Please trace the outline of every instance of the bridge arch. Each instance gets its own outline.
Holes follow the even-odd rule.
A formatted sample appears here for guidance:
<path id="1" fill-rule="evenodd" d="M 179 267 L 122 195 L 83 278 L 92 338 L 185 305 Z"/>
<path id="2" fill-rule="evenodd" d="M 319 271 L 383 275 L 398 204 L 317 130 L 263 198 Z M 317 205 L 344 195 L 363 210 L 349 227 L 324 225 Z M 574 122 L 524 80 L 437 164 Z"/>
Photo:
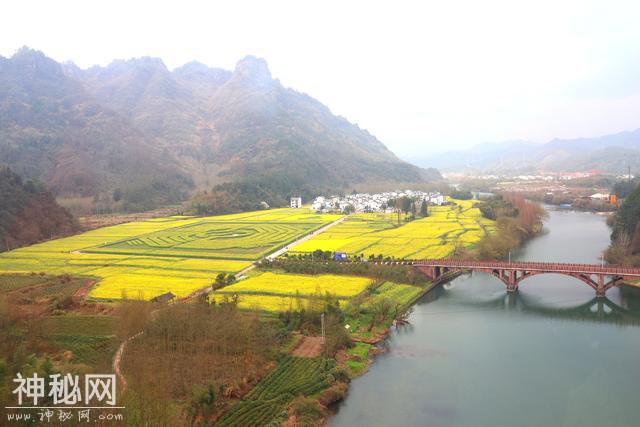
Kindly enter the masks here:
<path id="1" fill-rule="evenodd" d="M 447 281 L 464 271 L 474 271 L 488 273 L 502 281 L 506 285 L 508 293 L 518 291 L 518 285 L 526 278 L 542 274 L 558 274 L 575 278 L 581 281 L 596 291 L 596 296 L 603 297 L 609 289 L 616 285 L 626 277 L 640 278 L 640 269 L 633 269 L 625 267 L 576 264 L 543 263 L 527 262 L 491 262 L 447 260 L 426 260 L 413 263 L 415 267 L 436 283 Z"/>

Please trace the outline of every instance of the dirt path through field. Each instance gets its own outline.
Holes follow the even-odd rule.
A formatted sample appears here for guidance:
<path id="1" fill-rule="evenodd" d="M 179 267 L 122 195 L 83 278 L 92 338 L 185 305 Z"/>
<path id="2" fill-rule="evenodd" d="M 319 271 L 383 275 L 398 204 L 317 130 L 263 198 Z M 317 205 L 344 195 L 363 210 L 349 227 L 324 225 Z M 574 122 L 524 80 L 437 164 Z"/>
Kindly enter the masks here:
<path id="1" fill-rule="evenodd" d="M 73 298 L 76 303 L 79 303 L 84 300 L 92 288 L 97 282 L 96 280 L 90 279 L 89 279 L 74 293 Z"/>
<path id="2" fill-rule="evenodd" d="M 322 352 L 323 346 L 322 337 L 316 336 L 304 336 L 300 341 L 296 348 L 292 352 L 292 356 L 303 357 L 315 357 L 319 356 Z"/>
<path id="3" fill-rule="evenodd" d="M 295 241 L 290 243 L 284 247 L 275 251 L 272 253 L 266 256 L 267 259 L 272 260 L 282 255 L 298 245 L 314 237 L 332 227 L 346 220 L 348 218 L 345 216 L 322 227 L 306 235 Z M 199 297 L 211 291 L 209 286 L 198 290 L 187 296 L 176 301 L 181 303 L 189 301 Z M 251 265 L 236 273 L 236 277 L 240 277 L 244 275 L 255 268 L 256 264 L 251 264 Z"/>
<path id="4" fill-rule="evenodd" d="M 122 386 L 119 392 L 122 393 L 126 390 L 127 382 L 124 376 L 121 372 L 121 361 L 126 345 L 132 340 L 141 335 L 142 335 L 143 331 L 142 331 L 128 338 L 121 343 L 114 357 L 112 365 L 114 372 L 120 381 Z"/>
<path id="5" fill-rule="evenodd" d="M 337 220 L 330 223 L 304 236 L 297 240 L 274 252 L 266 256 L 267 259 L 271 260 L 276 258 L 282 255 L 292 249 L 296 246 L 314 237 L 332 227 L 346 220 L 347 218 L 345 215 Z"/>

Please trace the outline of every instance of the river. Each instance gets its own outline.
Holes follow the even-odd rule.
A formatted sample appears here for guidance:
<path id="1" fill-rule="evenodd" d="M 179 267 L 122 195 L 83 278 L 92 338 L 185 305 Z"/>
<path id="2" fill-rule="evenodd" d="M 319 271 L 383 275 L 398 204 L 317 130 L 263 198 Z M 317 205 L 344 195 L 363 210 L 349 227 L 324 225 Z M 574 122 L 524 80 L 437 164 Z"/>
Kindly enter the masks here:
<path id="1" fill-rule="evenodd" d="M 416 304 L 407 325 L 393 330 L 385 344 L 388 351 L 377 356 L 366 374 L 352 382 L 348 396 L 328 423 L 332 426 L 428 426 L 437 427 L 460 426 L 478 427 L 561 426 L 639 426 L 640 420 L 640 290 L 624 287 L 608 290 L 606 299 L 596 299 L 593 289 L 576 279 L 557 275 L 539 275 L 522 281 L 518 293 L 507 295 L 503 284 L 497 279 L 482 273 L 474 273 L 435 289 Z M 599 263 L 601 251 L 608 245 L 610 232 L 603 217 L 583 212 L 553 210 L 549 207 L 549 217 L 545 222 L 545 233 L 527 243 L 512 259 L 516 260 Z"/>

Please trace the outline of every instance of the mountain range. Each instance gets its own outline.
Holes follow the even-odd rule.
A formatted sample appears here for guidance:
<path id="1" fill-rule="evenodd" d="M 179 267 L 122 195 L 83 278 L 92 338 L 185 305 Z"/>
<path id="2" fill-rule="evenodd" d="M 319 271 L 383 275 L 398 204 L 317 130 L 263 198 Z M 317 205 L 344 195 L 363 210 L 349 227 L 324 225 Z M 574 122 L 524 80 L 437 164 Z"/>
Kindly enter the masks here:
<path id="1" fill-rule="evenodd" d="M 184 199 L 198 189 L 206 191 L 219 185 L 238 184 L 261 187 L 257 193 L 273 195 L 279 204 L 289 195 L 345 190 L 364 182 L 418 183 L 441 179 L 436 169 L 422 169 L 399 159 L 371 134 L 341 117 L 336 116 L 324 105 L 307 95 L 285 87 L 271 75 L 265 60 L 249 56 L 239 61 L 233 71 L 211 68 L 195 61 L 170 71 L 160 59 L 147 57 L 115 61 L 108 65 L 82 69 L 72 63 L 59 63 L 38 51 L 23 47 L 9 58 L 0 57 L 0 161 L 25 177 L 40 179 L 58 196 L 91 198 L 128 210 L 143 209 Z"/>
<path id="2" fill-rule="evenodd" d="M 437 154 L 416 161 L 417 164 L 433 164 L 445 171 L 494 173 L 547 171 L 558 172 L 583 172 L 596 170 L 616 174 L 626 174 L 629 167 L 636 172 L 640 170 L 640 129 L 592 138 L 556 139 L 542 144 L 525 141 L 511 141 L 493 144 L 489 143 L 480 144 L 468 150 L 451 151 Z"/>

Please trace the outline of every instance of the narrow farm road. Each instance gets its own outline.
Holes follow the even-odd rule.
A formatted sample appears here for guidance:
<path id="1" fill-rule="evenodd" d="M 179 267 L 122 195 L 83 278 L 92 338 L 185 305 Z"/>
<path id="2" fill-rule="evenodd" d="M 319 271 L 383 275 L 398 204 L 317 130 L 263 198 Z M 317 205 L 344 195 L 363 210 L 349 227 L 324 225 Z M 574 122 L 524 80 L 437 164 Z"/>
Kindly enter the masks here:
<path id="1" fill-rule="evenodd" d="M 141 331 L 136 334 L 124 340 L 120 345 L 114 356 L 113 362 L 112 364 L 114 372 L 120 381 L 122 386 L 120 393 L 124 392 L 126 388 L 127 384 L 126 380 L 121 372 L 121 368 L 120 368 L 122 356 L 124 352 L 126 346 L 128 342 L 132 340 L 141 335 L 144 331 Z"/>
<path id="2" fill-rule="evenodd" d="M 267 259 L 272 260 L 285 253 L 296 246 L 314 237 L 332 227 L 346 220 L 346 215 L 294 241 L 266 256 Z M 121 371 L 121 362 L 127 343 L 141 335 L 144 331 L 141 331 L 124 340 L 120 345 L 114 356 L 112 364 L 113 370 L 122 385 L 122 392 L 126 387 L 127 383 L 125 378 Z M 210 290 L 210 286 L 199 290 L 182 299 L 176 300 L 176 303 L 184 303 L 206 294 Z M 305 345 L 304 353 L 314 353 L 316 344 L 311 341 Z M 237 277 L 243 275 L 255 268 L 255 264 L 253 264 L 237 273 Z M 311 351 L 306 347 L 311 346 Z"/>
<path id="3" fill-rule="evenodd" d="M 347 218 L 345 215 L 337 220 L 330 223 L 304 236 L 297 240 L 274 252 L 266 256 L 267 260 L 272 260 L 282 255 L 290 250 L 296 246 L 311 239 L 319 234 L 324 232 L 328 229 L 340 223 L 344 222 Z"/>
<path id="4" fill-rule="evenodd" d="M 304 336 L 296 347 L 292 352 L 292 355 L 298 357 L 306 357 L 310 358 L 319 356 L 322 352 L 323 348 L 323 341 L 322 337 L 318 336 Z"/>
<path id="5" fill-rule="evenodd" d="M 345 221 L 348 217 L 344 216 L 310 233 L 303 236 L 297 240 L 288 244 L 285 246 L 265 256 L 265 259 L 272 260 L 282 255 L 298 245 L 312 238 L 334 226 Z M 201 296 L 205 294 L 210 290 L 209 286 L 194 292 L 188 296 L 176 301 L 177 302 L 185 302 Z M 255 263 L 236 273 L 236 277 L 240 277 L 257 267 Z"/>

